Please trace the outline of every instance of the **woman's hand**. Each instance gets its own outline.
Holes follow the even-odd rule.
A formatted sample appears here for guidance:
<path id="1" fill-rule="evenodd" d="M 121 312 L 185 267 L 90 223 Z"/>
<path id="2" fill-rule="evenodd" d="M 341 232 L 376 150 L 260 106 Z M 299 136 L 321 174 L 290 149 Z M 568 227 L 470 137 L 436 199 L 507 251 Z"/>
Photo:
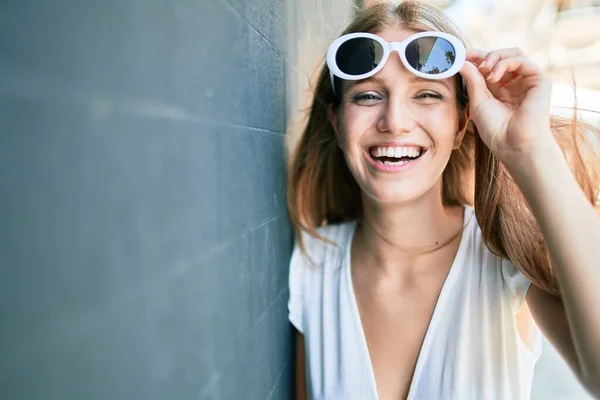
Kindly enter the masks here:
<path id="1" fill-rule="evenodd" d="M 506 164 L 536 155 L 554 141 L 549 126 L 551 83 L 541 70 L 526 57 L 521 50 L 516 49 L 503 49 L 487 52 L 471 49 L 467 50 L 467 60 L 460 72 L 466 83 L 469 97 L 469 111 L 482 139 L 496 157 Z"/>

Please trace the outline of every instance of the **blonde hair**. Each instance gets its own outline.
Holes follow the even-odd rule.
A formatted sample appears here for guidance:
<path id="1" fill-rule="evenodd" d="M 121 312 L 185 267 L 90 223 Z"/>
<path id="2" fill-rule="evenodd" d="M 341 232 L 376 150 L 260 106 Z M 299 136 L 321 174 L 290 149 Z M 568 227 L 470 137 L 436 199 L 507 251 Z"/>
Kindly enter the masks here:
<path id="1" fill-rule="evenodd" d="M 442 177 L 442 199 L 445 206 L 473 205 L 484 242 L 495 255 L 511 260 L 515 266 L 537 286 L 554 295 L 560 295 L 557 281 L 552 269 L 548 252 L 538 225 L 519 189 L 503 166 L 480 139 L 475 125 L 470 121 L 460 147 L 452 153 Z M 290 159 L 287 192 L 289 214 L 295 230 L 297 243 L 303 251 L 302 231 L 321 239 L 315 229 L 322 224 L 347 221 L 359 218 L 362 211 L 360 190 L 346 164 L 343 153 L 337 145 L 335 134 L 328 118 L 328 105 L 338 106 L 339 102 L 331 87 L 328 67 L 324 65 L 319 75 L 306 127 Z M 361 11 L 343 33 L 376 32 L 383 29 L 397 27 L 416 31 L 429 30 L 449 33 L 459 38 L 468 47 L 468 42 L 456 26 L 439 9 L 417 1 L 405 1 L 396 6 L 389 4 L 379 4 Z M 550 121 L 551 129 L 565 156 L 577 181 L 592 204 L 596 205 L 600 172 L 600 158 L 591 146 L 588 135 L 600 136 L 598 129 L 579 122 L 575 111 L 572 120 L 553 116 Z M 459 96 L 456 105 L 463 114 L 468 106 L 467 99 Z M 461 86 L 458 78 L 457 89 Z"/>

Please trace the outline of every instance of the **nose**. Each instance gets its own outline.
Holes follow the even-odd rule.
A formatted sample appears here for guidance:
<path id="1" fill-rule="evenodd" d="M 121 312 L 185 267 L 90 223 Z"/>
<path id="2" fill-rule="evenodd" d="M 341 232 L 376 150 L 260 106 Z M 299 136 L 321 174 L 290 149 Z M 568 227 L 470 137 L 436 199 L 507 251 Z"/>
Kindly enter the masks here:
<path id="1" fill-rule="evenodd" d="M 390 96 L 379 117 L 377 127 L 379 131 L 399 135 L 410 132 L 415 128 L 415 119 L 409 106 L 401 98 L 401 96 Z"/>

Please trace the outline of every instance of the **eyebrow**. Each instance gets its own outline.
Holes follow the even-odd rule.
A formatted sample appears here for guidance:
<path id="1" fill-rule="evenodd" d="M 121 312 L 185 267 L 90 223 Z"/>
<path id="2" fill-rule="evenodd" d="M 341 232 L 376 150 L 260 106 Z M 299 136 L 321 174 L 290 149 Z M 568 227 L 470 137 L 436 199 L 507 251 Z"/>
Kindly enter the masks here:
<path id="1" fill-rule="evenodd" d="M 348 81 L 349 83 L 347 89 L 349 89 L 354 86 L 357 85 L 365 83 L 371 82 L 379 84 L 383 86 L 383 81 L 379 78 L 375 76 L 372 76 L 367 78 L 359 80 L 353 81 Z"/>
<path id="2" fill-rule="evenodd" d="M 447 90 L 451 91 L 451 87 L 445 82 L 441 80 L 429 79 L 424 78 L 416 76 L 415 76 L 411 78 L 412 83 L 413 82 L 417 82 L 434 83 L 440 84 L 444 86 Z"/>
<path id="3" fill-rule="evenodd" d="M 445 82 L 441 80 L 429 79 L 423 78 L 418 76 L 414 76 L 410 79 L 411 83 L 417 82 L 432 83 L 441 85 L 445 87 L 448 91 L 452 91 L 451 87 Z M 359 84 L 371 82 L 379 84 L 384 85 L 382 80 L 375 76 L 372 76 L 367 78 L 359 80 L 353 81 L 348 81 L 349 83 L 347 90 L 354 86 Z"/>

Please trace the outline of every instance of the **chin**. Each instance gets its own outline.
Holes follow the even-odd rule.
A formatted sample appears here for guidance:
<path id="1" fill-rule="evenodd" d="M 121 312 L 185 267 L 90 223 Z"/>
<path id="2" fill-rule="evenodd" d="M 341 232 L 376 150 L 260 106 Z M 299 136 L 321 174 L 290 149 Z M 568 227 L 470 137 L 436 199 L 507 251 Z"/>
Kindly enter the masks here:
<path id="1" fill-rule="evenodd" d="M 366 192 L 367 196 L 377 203 L 382 205 L 393 204 L 404 204 L 411 203 L 419 199 L 427 192 L 427 188 L 419 187 L 415 186 L 414 184 L 410 185 L 396 183 L 396 184 L 381 185 L 379 188 L 371 188 Z"/>

